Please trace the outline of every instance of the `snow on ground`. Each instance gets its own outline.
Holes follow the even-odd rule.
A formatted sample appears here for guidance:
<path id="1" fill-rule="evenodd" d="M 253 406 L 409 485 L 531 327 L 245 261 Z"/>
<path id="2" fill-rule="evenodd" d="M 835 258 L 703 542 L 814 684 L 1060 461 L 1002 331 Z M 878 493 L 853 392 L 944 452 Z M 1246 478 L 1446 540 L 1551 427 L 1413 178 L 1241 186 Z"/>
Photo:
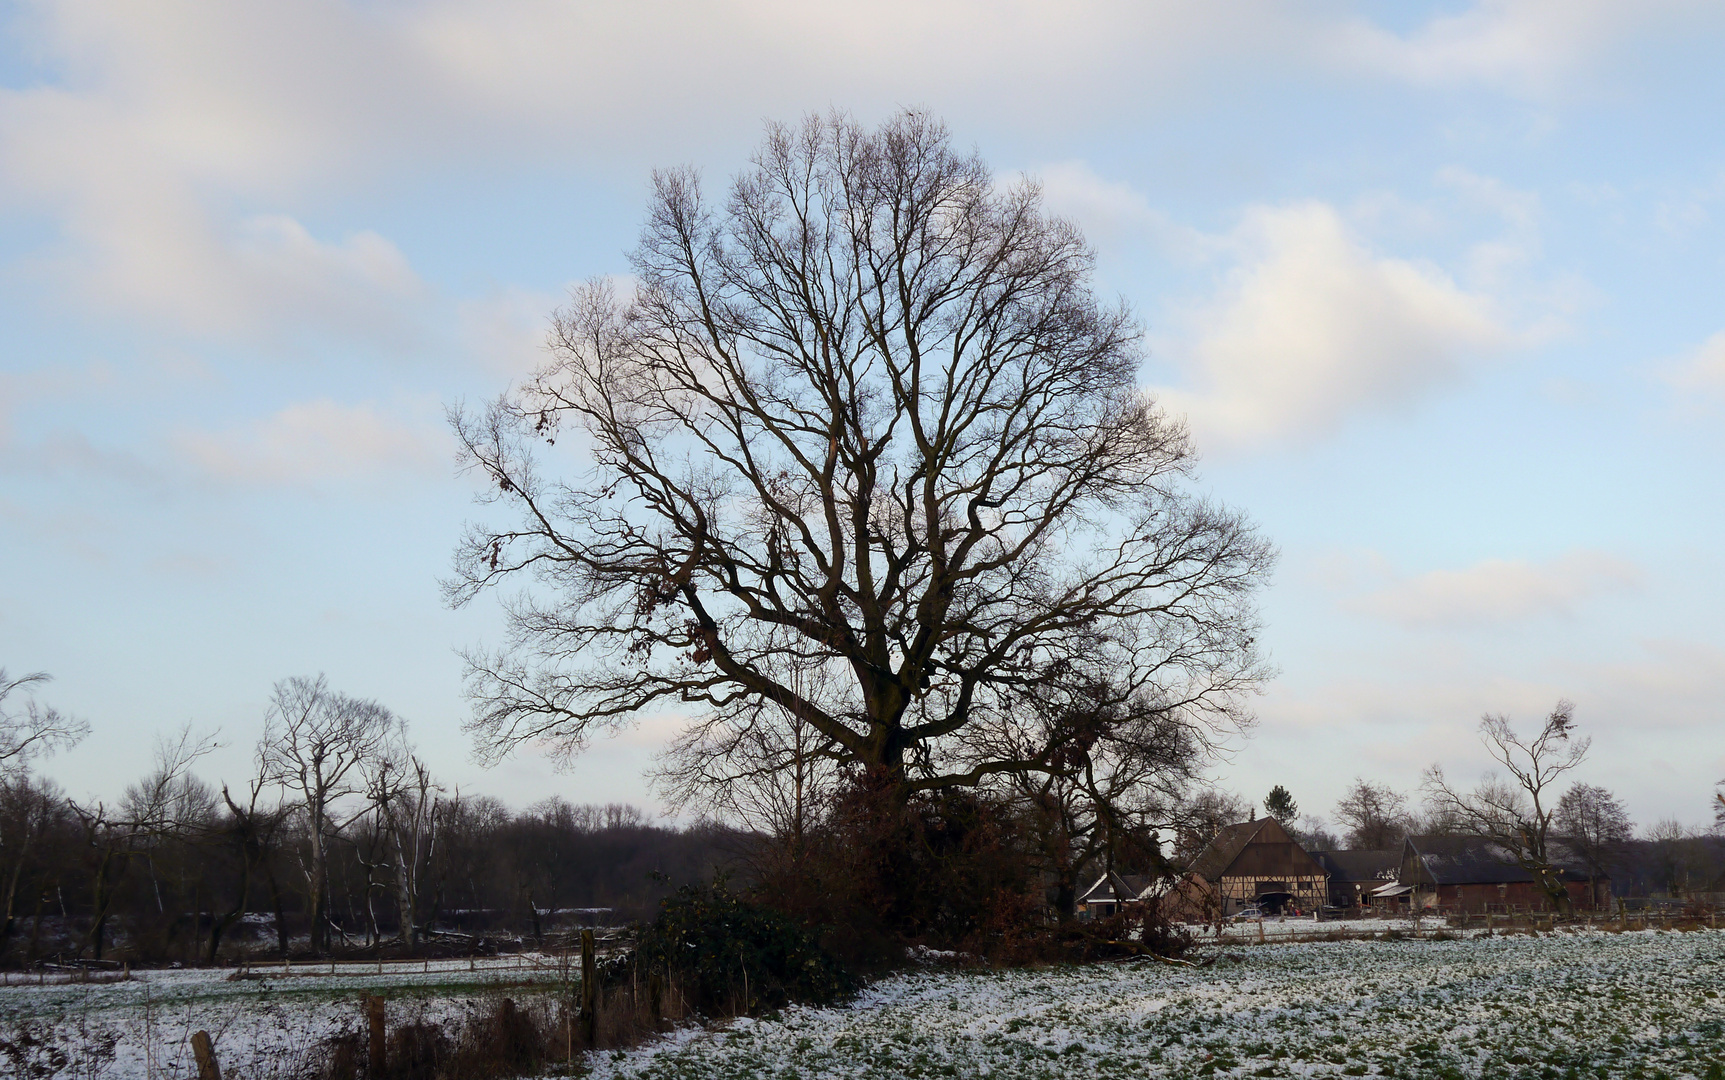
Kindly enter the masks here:
<path id="1" fill-rule="evenodd" d="M 775 1019 L 750 1022 L 595 1061 L 594 1077 L 654 1080 L 749 1077 L 930 1077 L 1081 1078 L 1184 1076 L 1618 1077 L 1725 1078 L 1725 931 L 1652 932 L 1416 940 L 1315 942 L 1227 948 L 1240 959 L 1194 969 L 1149 962 L 1040 970 L 923 972 L 886 980 L 843 1009 L 792 1009 Z"/>
<path id="2" fill-rule="evenodd" d="M 1444 932 L 1464 936 L 1485 934 L 1486 928 L 1482 922 L 1467 931 L 1451 928 L 1447 919 L 1431 916 L 1416 919 L 1409 917 L 1375 917 L 1320 921 L 1308 916 L 1272 916 L 1261 919 L 1226 920 L 1219 927 L 1212 924 L 1187 924 L 1199 943 L 1253 943 L 1259 941 L 1261 931 L 1264 940 L 1303 940 L 1326 937 L 1337 938 L 1375 936 L 1385 933 L 1398 933 L 1418 936 Z"/>
<path id="3" fill-rule="evenodd" d="M 595 1056 L 592 1076 L 609 1080 L 940 1076 L 1034 1078 L 1242 1076 L 1561 1077 L 1725 1078 L 1725 931 L 1602 933 L 1206 946 L 1218 962 L 1198 969 L 1145 962 L 1027 970 L 927 970 L 884 980 L 842 1009 L 791 1009 L 774 1018 L 683 1031 L 638 1051 Z M 269 1080 L 291 1076 L 320 1039 L 360 1028 L 360 995 L 387 993 L 391 1022 L 456 1020 L 507 993 L 529 1002 L 566 987 L 567 970 L 556 957 L 527 957 L 372 967 L 257 969 L 262 978 L 228 981 L 229 971 L 146 972 L 125 983 L 0 987 L 0 1074 L 103 1080 L 179 1080 L 194 1075 L 186 1040 L 199 1027 L 211 1031 L 228 1080 Z"/>
<path id="4" fill-rule="evenodd" d="M 208 1029 L 227 1080 L 268 1080 L 293 1076 L 322 1040 L 362 1028 L 361 999 L 369 993 L 389 997 L 390 1024 L 423 1020 L 445 1023 L 491 1005 L 502 994 L 539 996 L 568 985 L 570 972 L 563 958 L 526 954 L 472 961 L 465 959 L 376 966 L 365 964 L 267 966 L 251 968 L 246 979 L 231 979 L 233 968 L 136 972 L 129 981 L 21 983 L 16 972 L 0 990 L 0 1076 L 76 1077 L 80 1080 L 174 1080 L 197 1076 L 188 1042 L 193 1031 Z"/>

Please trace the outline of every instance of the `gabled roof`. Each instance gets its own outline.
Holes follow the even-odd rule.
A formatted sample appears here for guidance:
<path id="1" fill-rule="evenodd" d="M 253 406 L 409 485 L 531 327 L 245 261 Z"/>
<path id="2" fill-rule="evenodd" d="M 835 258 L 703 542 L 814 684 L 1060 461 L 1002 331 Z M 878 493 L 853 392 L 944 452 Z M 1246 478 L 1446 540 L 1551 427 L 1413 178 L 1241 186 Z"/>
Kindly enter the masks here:
<path id="1" fill-rule="evenodd" d="M 1125 875 L 1117 873 L 1105 873 L 1088 889 L 1078 897 L 1078 903 L 1116 903 L 1139 900 L 1149 891 L 1154 879 L 1148 875 Z"/>
<path id="2" fill-rule="evenodd" d="M 1535 881 L 1535 876 L 1518 864 L 1514 850 L 1487 837 L 1477 836 L 1409 836 L 1405 846 L 1418 858 L 1433 881 L 1439 885 L 1478 884 L 1500 884 Z M 1588 876 L 1585 868 L 1565 844 L 1555 839 L 1547 843 L 1553 865 L 1566 880 L 1586 880 Z"/>
<path id="3" fill-rule="evenodd" d="M 1326 872 L 1286 832 L 1276 819 L 1267 817 L 1221 828 L 1191 865 L 1191 873 L 1213 883 L 1227 876 L 1274 878 L 1321 876 Z"/>
<path id="4" fill-rule="evenodd" d="M 1329 874 L 1331 883 L 1374 882 L 1394 881 L 1402 864 L 1403 849 L 1397 849 L 1315 852 L 1311 854 Z"/>

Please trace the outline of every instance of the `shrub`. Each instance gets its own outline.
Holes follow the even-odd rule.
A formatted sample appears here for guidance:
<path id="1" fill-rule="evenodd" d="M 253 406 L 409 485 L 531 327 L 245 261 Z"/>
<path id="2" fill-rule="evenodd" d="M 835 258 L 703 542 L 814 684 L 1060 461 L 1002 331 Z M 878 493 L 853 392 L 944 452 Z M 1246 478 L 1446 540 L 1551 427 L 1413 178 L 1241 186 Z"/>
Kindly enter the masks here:
<path id="1" fill-rule="evenodd" d="M 845 783 L 798 845 L 770 841 L 756 862 L 761 900 L 820 933 L 823 944 L 855 970 L 878 970 L 903 964 L 906 947 L 922 946 L 1002 960 L 1023 959 L 1040 946 L 1043 924 L 1039 882 L 1025 853 L 1011 806 L 982 792 L 956 788 L 916 793 L 906 799 L 882 778 L 864 774 Z"/>
<path id="2" fill-rule="evenodd" d="M 789 916 L 733 894 L 722 876 L 709 885 L 685 885 L 663 901 L 654 922 L 638 927 L 636 949 L 608 963 L 604 975 L 611 984 L 657 976 L 680 985 L 691 1006 L 708 1015 L 731 1015 L 772 1009 L 793 1003 L 829 1004 L 853 993 L 856 983 L 847 969 Z"/>

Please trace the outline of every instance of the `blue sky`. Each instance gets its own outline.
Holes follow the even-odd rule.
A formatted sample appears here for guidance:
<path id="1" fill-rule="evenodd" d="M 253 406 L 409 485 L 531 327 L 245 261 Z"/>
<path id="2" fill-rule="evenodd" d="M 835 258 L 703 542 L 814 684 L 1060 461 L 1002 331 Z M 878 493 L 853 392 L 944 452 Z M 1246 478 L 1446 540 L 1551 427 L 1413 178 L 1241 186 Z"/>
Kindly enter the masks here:
<path id="1" fill-rule="evenodd" d="M 1263 605 L 1267 645 L 1281 672 L 1258 702 L 1259 727 L 1218 770 L 1222 783 L 1256 797 L 1278 782 L 1322 815 L 1356 774 L 1411 790 L 1428 763 L 1469 778 L 1486 764 L 1471 729 L 1488 709 L 1532 721 L 1566 695 L 1596 746 L 1583 778 L 1618 791 L 1637 820 L 1703 824 L 1725 757 L 1725 113 L 1725 8 L 1710 3 L 1524 0 L 1437 4 L 1196 2 L 583 4 L 545 0 L 97 4 L 45 1 L 0 6 L 0 665 L 54 674 L 46 699 L 90 719 L 93 737 L 47 767 L 76 796 L 112 796 L 146 767 L 154 734 L 188 721 L 227 743 L 203 772 L 238 778 L 275 679 L 310 672 L 396 708 L 449 781 L 520 804 L 546 795 L 653 804 L 639 773 L 677 718 L 651 717 L 562 776 L 528 753 L 487 771 L 468 758 L 456 647 L 496 638 L 496 608 L 445 609 L 436 587 L 472 503 L 441 417 L 445 405 L 490 397 L 534 366 L 547 314 L 575 280 L 625 271 L 653 166 L 691 162 L 720 184 L 757 144 L 762 122 L 839 106 L 870 122 L 902 104 L 929 107 L 1002 173 L 1039 176 L 1051 208 L 1080 222 L 1100 253 L 1099 286 L 1127 298 L 1148 325 L 1145 383 L 1190 420 L 1203 450 L 1202 487 L 1253 515 L 1284 555 Z"/>

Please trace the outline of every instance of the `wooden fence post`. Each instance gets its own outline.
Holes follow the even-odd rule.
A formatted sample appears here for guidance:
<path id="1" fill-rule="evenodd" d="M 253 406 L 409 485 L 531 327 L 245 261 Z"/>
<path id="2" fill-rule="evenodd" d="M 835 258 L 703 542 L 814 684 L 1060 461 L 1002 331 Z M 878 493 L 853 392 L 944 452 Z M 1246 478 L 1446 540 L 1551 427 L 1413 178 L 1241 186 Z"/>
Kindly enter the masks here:
<path id="1" fill-rule="evenodd" d="M 368 1053 L 368 1075 L 371 1080 L 380 1080 L 386 1074 L 386 1019 L 384 998 L 377 995 L 367 995 L 366 1006 L 369 1032 Z"/>
<path id="2" fill-rule="evenodd" d="M 594 935 L 592 929 L 584 929 L 581 936 L 582 988 L 582 1000 L 581 1015 L 584 1041 L 589 1049 L 596 1049 L 597 1015 L 599 1000 Z"/>
<path id="3" fill-rule="evenodd" d="M 199 1030 L 191 1035 L 191 1044 L 198 1069 L 199 1080 L 221 1080 L 221 1075 L 214 1051 L 211 1038 L 207 1031 Z"/>

